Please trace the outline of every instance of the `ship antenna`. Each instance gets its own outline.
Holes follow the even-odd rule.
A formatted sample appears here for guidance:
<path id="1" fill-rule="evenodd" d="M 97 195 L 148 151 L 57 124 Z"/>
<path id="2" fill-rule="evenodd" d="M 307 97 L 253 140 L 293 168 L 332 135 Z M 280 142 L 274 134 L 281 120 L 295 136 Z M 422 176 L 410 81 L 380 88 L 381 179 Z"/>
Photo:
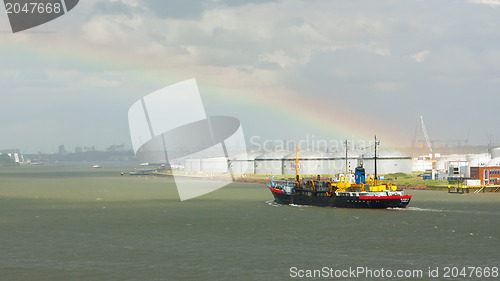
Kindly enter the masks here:
<path id="1" fill-rule="evenodd" d="M 299 181 L 298 166 L 298 145 L 296 145 L 296 150 L 295 161 L 294 159 L 295 163 L 296 178 L 296 182 L 297 186 L 299 185 Z"/>

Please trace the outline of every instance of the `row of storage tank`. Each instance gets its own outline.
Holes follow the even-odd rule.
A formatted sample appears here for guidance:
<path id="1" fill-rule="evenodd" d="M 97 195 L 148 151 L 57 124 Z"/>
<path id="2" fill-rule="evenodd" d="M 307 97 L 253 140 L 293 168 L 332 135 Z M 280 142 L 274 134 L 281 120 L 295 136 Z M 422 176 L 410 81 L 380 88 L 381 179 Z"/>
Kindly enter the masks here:
<path id="1" fill-rule="evenodd" d="M 422 172 L 434 170 L 436 171 L 427 176 L 429 180 L 433 177 L 430 175 L 435 175 L 435 179 L 442 180 L 446 180 L 450 178 L 466 178 L 464 179 L 478 177 L 471 175 L 471 169 L 475 167 L 487 167 L 496 168 L 500 167 L 500 147 L 489 149 L 489 153 L 471 154 L 459 154 L 443 155 L 435 154 L 435 160 L 431 159 L 431 155 L 421 156 L 417 158 L 413 159 L 413 166 L 412 171 L 417 171 Z"/>
<path id="2" fill-rule="evenodd" d="M 186 171 L 213 173 L 226 173 L 230 171 L 235 174 L 254 174 L 277 175 L 291 175 L 295 174 L 295 153 L 280 150 L 263 153 L 255 152 L 247 152 L 229 157 L 195 158 L 185 159 L 184 166 Z M 299 174 L 307 175 L 324 174 L 346 173 L 346 157 L 345 152 L 329 153 L 317 151 L 300 151 L 298 156 L 299 160 Z M 377 172 L 380 174 L 385 174 L 401 172 L 404 173 L 411 173 L 412 169 L 412 158 L 408 155 L 398 151 L 387 149 L 382 149 L 377 151 Z M 347 167 L 349 171 L 353 171 L 359 164 L 363 164 L 367 173 L 374 173 L 374 151 L 350 151 L 347 158 Z"/>
<path id="3" fill-rule="evenodd" d="M 500 147 L 491 149 L 490 153 L 474 154 L 459 154 L 445 155 L 436 157 L 435 169 L 439 171 L 445 171 L 451 175 L 454 169 L 456 174 L 457 172 L 465 177 L 470 177 L 470 167 L 496 167 L 500 166 Z"/>
<path id="4" fill-rule="evenodd" d="M 491 160 L 485 165 L 488 166 L 500 166 L 500 147 L 495 148 L 491 149 Z"/>

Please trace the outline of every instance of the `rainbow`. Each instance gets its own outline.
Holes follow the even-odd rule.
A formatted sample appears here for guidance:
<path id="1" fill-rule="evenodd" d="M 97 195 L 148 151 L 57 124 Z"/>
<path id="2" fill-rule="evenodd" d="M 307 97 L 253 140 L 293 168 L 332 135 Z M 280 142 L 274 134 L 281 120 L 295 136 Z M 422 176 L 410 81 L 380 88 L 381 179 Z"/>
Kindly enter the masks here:
<path id="1" fill-rule="evenodd" d="M 326 135 L 340 139 L 350 138 L 354 137 L 369 141 L 373 139 L 373 135 L 377 134 L 382 141 L 391 139 L 393 141 L 402 138 L 396 129 L 390 129 L 384 128 L 376 121 L 377 117 L 365 114 L 360 114 L 358 109 L 341 104 L 333 105 L 323 103 L 319 100 L 301 93 L 292 93 L 284 91 L 280 93 L 258 92 L 244 87 L 229 89 L 223 85 L 224 81 L 211 81 L 203 77 L 196 77 L 203 97 L 217 99 L 240 106 L 246 107 L 251 111 L 296 124 L 298 128 L 309 128 L 310 130 L 326 132 Z M 112 71 L 123 71 L 126 79 L 140 79 L 142 83 L 150 83 L 161 87 L 191 78 L 199 71 L 191 71 L 189 66 L 184 69 L 180 69 L 173 67 L 165 71 L 162 60 L 145 59 L 145 55 L 139 54 L 135 56 L 122 50 L 111 52 L 96 47 L 68 45 L 52 45 L 46 37 L 50 39 L 51 33 L 47 34 L 30 34 L 29 42 L 10 40 L 4 40 L 0 44 L 0 50 L 5 54 L 29 60 L 36 60 L 63 67 L 77 68 L 88 71 L 108 69 Z M 45 40 L 39 40 L 38 36 L 43 36 Z M 7 36 L 21 36 L 12 34 Z M 205 93 L 203 89 L 209 89 Z"/>

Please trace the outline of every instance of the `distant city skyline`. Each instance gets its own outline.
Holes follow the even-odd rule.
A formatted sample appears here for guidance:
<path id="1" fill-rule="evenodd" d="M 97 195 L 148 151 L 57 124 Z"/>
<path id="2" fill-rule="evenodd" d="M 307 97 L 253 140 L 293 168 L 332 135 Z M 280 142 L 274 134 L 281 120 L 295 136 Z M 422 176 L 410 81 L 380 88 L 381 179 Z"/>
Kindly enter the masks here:
<path id="1" fill-rule="evenodd" d="M 101 151 L 113 144 L 131 148 L 127 117 L 128 110 L 135 101 L 156 90 L 187 79 L 196 78 L 208 116 L 234 116 L 240 120 L 248 143 L 253 136 L 269 140 L 293 139 L 298 142 L 308 135 L 327 140 L 351 139 L 369 141 L 377 134 L 385 147 L 407 147 L 422 139 L 419 116 L 423 115 L 429 135 L 436 145 L 444 141 L 481 146 L 499 140 L 497 106 L 500 102 L 497 90 L 500 85 L 500 0 L 444 1 L 275 1 L 271 0 L 221 1 L 196 0 L 182 1 L 89 0 L 80 2 L 70 13 L 40 26 L 13 34 L 5 12 L 0 17 L 0 82 L 3 107 L 0 111 L 1 149 L 28 149 L 28 153 L 57 152 L 61 143 L 69 150 L 79 146 L 94 146 Z"/>

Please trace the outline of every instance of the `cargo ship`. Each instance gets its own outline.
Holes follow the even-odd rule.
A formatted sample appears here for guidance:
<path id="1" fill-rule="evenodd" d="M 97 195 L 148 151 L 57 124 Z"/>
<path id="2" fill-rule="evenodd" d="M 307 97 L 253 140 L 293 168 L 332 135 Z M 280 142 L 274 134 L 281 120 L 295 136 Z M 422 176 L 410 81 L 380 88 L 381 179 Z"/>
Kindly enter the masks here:
<path id="1" fill-rule="evenodd" d="M 348 173 L 346 164 L 346 174 L 341 174 L 334 178 L 322 179 L 319 175 L 315 178 L 299 178 L 297 166 L 299 168 L 298 147 L 296 147 L 295 164 L 296 175 L 295 179 L 281 180 L 270 179 L 268 186 L 274 197 L 276 203 L 288 205 L 291 204 L 330 207 L 353 208 L 405 208 L 409 203 L 411 199 L 411 195 L 405 195 L 403 190 L 398 190 L 398 188 L 390 182 L 386 183 L 380 180 L 377 175 L 376 154 L 377 140 L 375 136 L 375 168 L 374 175 L 366 177 L 365 170 L 362 163 L 356 168 L 354 174 Z M 346 163 L 347 161 L 347 144 L 346 146 Z"/>

